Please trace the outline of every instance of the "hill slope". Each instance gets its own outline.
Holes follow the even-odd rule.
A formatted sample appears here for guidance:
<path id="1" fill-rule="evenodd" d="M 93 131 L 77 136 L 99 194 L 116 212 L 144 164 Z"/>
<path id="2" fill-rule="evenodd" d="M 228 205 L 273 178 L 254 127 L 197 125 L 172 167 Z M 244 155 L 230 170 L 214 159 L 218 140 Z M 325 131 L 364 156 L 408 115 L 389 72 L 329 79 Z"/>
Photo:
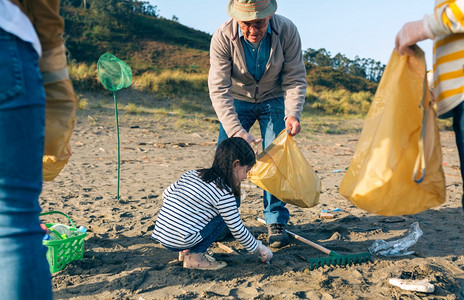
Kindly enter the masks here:
<path id="1" fill-rule="evenodd" d="M 88 9 L 81 7 L 75 7 L 69 2 L 62 2 L 61 14 L 65 21 L 65 35 L 66 43 L 71 59 L 77 62 L 96 63 L 100 55 L 106 52 L 110 52 L 129 63 L 136 74 L 145 71 L 153 71 L 165 69 L 177 69 L 191 71 L 205 71 L 208 67 L 208 52 L 211 35 L 185 26 L 176 22 L 138 12 L 131 9 L 114 12 L 106 9 L 113 1 L 108 1 L 108 6 L 99 7 L 101 0 L 94 0 Z"/>

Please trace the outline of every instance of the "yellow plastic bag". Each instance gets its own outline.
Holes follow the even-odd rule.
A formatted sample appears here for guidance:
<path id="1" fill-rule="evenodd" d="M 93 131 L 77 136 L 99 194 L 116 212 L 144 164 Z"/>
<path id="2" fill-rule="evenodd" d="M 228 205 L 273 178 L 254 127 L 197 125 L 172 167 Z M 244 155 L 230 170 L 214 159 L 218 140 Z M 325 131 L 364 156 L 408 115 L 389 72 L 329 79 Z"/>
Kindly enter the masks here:
<path id="1" fill-rule="evenodd" d="M 415 56 L 401 55 L 394 51 L 386 68 L 365 121 L 357 147 L 349 168 L 341 183 L 339 193 L 348 199 L 359 208 L 376 214 L 388 216 L 414 214 L 439 205 L 445 201 L 445 182 L 443 170 L 441 165 L 442 159 L 440 139 L 434 111 L 427 88 L 425 58 L 421 48 L 415 47 Z"/>
<path id="2" fill-rule="evenodd" d="M 320 180 L 292 139 L 284 129 L 271 144 L 261 153 L 257 157 L 257 163 L 248 173 L 248 179 L 252 182 L 270 193 L 282 201 L 294 205 L 305 208 L 317 205 L 321 189 Z"/>
<path id="3" fill-rule="evenodd" d="M 68 78 L 57 82 L 50 83 L 45 85 L 46 97 L 46 119 L 43 164 L 43 181 L 52 181 L 62 170 L 67 163 L 72 153 L 69 143 L 73 131 L 75 120 L 75 115 L 77 107 L 77 99 L 71 82 Z"/>

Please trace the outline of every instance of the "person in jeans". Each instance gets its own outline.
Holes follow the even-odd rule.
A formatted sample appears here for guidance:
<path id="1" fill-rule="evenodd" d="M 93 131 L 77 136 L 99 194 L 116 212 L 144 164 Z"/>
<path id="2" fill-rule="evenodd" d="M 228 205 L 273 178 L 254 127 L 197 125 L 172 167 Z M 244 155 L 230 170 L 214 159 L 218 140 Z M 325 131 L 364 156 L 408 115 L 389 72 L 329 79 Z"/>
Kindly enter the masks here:
<path id="1" fill-rule="evenodd" d="M 0 81 L 0 223 L 0 289 L 3 299 L 52 299 L 51 276 L 46 258 L 46 247 L 42 245 L 43 232 L 40 227 L 39 214 L 41 210 L 38 199 L 42 189 L 42 160 L 44 145 L 45 107 L 45 94 L 38 62 L 41 51 L 41 46 L 37 35 L 29 19 L 18 7 L 7 0 L 0 0 L 0 73 L 3 77 Z"/>
<path id="2" fill-rule="evenodd" d="M 297 28 L 288 18 L 275 14 L 278 5 L 275 0 L 230 0 L 227 8 L 231 19 L 222 24 L 213 35 L 210 47 L 210 66 L 208 84 L 211 101 L 220 122 L 218 143 L 228 137 L 241 137 L 251 144 L 261 142 L 265 149 L 283 129 L 288 129 L 292 137 L 300 132 L 300 119 L 306 92 L 305 69 L 302 56 L 301 41 Z M 289 217 L 289 212 L 284 203 L 266 191 L 263 197 L 264 215 L 268 228 L 269 244 L 273 247 L 281 247 L 289 244 L 289 237 L 285 230 Z M 257 138 L 250 134 L 249 130 L 257 120 L 261 131 L 261 137 Z"/>
<path id="3" fill-rule="evenodd" d="M 453 117 L 453 128 L 461 165 L 461 178 L 464 178 L 464 170 L 463 166 L 464 160 L 464 74 L 463 70 L 464 58 L 463 50 L 464 48 L 464 27 L 462 21 L 462 17 L 464 14 L 464 0 L 457 0 L 453 1 L 445 0 L 436 0 L 434 13 L 426 16 L 421 20 L 406 23 L 398 33 L 395 42 L 395 48 L 402 54 L 406 54 L 414 55 L 409 46 L 413 45 L 420 41 L 428 39 L 433 39 L 434 43 L 433 64 L 433 85 L 431 89 L 433 92 L 433 97 L 437 103 L 437 115 L 441 118 Z M 464 196 L 462 196 L 462 203 L 464 209 Z"/>
<path id="4" fill-rule="evenodd" d="M 2 77 L 0 84 L 0 250 L 0 289 L 2 299 L 53 299 L 50 270 L 46 257 L 47 248 L 41 243 L 44 233 L 40 226 L 39 215 L 41 211 L 38 199 L 42 189 L 42 180 L 52 180 L 62 169 L 70 156 L 69 139 L 72 133 L 77 100 L 67 70 L 63 36 L 64 22 L 59 13 L 60 0 L 0 0 L 0 73 Z"/>

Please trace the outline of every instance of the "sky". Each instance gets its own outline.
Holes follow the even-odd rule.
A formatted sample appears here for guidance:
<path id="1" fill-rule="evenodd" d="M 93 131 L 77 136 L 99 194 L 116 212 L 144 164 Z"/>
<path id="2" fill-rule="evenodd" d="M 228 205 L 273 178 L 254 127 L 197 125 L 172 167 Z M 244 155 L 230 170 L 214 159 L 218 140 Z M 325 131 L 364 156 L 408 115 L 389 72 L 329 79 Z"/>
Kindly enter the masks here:
<path id="1" fill-rule="evenodd" d="M 350 59 L 358 58 L 371 58 L 382 63 L 387 64 L 393 50 L 396 34 L 406 22 L 422 19 L 424 15 L 433 13 L 434 1 L 418 0 L 324 0 L 320 1 L 310 0 L 277 0 L 278 8 L 276 13 L 291 19 L 297 25 L 302 41 L 302 50 L 310 48 L 316 49 L 325 48 L 333 56 L 339 52 Z M 151 5 L 156 5 L 159 15 L 168 19 L 176 16 L 181 24 L 212 34 L 225 21 L 229 18 L 226 7 L 229 0 L 205 0 L 201 1 L 183 0 L 150 0 Z M 428 40 L 417 44 L 426 52 L 427 68 L 432 69 L 432 42 Z"/>

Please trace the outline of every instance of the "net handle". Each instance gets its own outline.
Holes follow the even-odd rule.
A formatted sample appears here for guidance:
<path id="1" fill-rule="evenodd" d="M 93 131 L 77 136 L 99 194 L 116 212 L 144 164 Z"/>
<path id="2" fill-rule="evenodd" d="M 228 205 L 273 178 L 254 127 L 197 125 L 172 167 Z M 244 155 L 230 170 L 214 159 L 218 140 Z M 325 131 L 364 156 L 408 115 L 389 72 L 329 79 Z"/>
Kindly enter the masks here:
<path id="1" fill-rule="evenodd" d="M 74 223 L 70 217 L 64 213 L 59 211 L 49 211 L 51 212 L 40 213 L 39 216 L 43 216 L 53 214 L 59 214 L 65 216 L 70 222 L 72 226 L 72 227 L 76 228 L 76 227 Z"/>

